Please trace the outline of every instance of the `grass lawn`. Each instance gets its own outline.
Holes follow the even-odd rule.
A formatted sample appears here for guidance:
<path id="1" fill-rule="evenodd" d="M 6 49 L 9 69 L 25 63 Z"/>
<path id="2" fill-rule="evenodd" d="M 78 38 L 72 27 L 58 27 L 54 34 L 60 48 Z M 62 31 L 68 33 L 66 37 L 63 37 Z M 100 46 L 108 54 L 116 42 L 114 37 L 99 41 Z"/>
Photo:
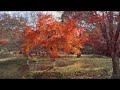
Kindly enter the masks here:
<path id="1" fill-rule="evenodd" d="M 44 76 L 45 79 L 46 77 L 47 73 L 49 77 L 46 78 L 50 78 L 51 74 L 50 76 L 49 73 L 53 73 L 57 75 L 59 72 L 59 77 L 65 79 L 98 79 L 109 79 L 111 77 L 112 69 L 112 63 L 110 58 L 103 56 L 87 55 L 83 55 L 79 58 L 76 58 L 76 55 L 60 55 L 62 56 L 58 58 L 56 62 L 56 66 L 52 69 L 48 71 L 43 75 L 44 71 L 45 70 L 36 69 L 35 67 L 37 64 L 37 67 L 40 66 L 50 65 L 51 62 L 49 60 L 42 58 L 31 60 L 30 64 L 34 66 L 29 67 L 32 68 L 26 75 L 25 73 L 25 78 L 34 78 L 31 76 L 35 73 L 39 73 L 40 74 L 38 78 L 40 78 Z M 24 74 L 21 71 L 20 67 L 26 63 L 25 59 L 20 57 L 18 58 L 14 57 L 11 57 L 7 58 L 0 58 L 0 79 L 22 79 Z M 41 74 L 42 72 L 42 76 L 40 76 Z M 60 76 L 61 75 L 63 76 Z"/>
<path id="2" fill-rule="evenodd" d="M 1 58 L 0 61 L 0 79 L 21 79 L 22 77 L 21 71 L 20 73 L 18 69 L 23 63 L 24 65 L 25 61 L 25 60 L 14 57 L 11 57 L 7 58 Z"/>

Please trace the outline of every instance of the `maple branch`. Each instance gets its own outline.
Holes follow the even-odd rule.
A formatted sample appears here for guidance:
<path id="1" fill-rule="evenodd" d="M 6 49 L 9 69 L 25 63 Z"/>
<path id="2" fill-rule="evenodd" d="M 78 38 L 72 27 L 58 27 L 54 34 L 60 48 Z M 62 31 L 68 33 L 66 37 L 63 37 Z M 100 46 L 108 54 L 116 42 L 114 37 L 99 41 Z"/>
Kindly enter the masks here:
<path id="1" fill-rule="evenodd" d="M 106 26 L 104 22 L 102 23 L 100 23 L 100 28 L 103 36 L 106 41 L 107 44 L 109 44 L 109 40 L 106 30 Z"/>
<path id="2" fill-rule="evenodd" d="M 110 11 L 110 16 L 107 17 L 109 25 L 109 34 L 110 40 L 113 40 L 114 36 L 113 29 L 114 31 L 113 24 L 113 12 Z"/>
<path id="3" fill-rule="evenodd" d="M 119 36 L 120 28 L 120 21 L 118 21 L 117 30 L 114 37 L 114 41 L 117 41 Z M 120 19 L 120 11 L 119 14 L 118 18 L 119 17 L 118 19 Z"/>

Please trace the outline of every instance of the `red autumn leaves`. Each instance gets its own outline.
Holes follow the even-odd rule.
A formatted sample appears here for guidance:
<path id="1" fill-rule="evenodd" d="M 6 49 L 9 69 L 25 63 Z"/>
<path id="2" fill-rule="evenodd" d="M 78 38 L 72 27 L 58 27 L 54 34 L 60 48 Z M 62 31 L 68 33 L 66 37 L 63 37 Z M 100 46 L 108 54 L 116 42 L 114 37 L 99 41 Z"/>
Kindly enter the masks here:
<path id="1" fill-rule="evenodd" d="M 51 58 L 55 59 L 54 60 L 58 57 L 59 53 L 59 52 L 61 49 L 64 50 L 65 53 L 69 53 L 72 52 L 76 54 L 80 53 L 80 48 L 84 48 L 83 47 L 82 43 L 86 41 L 87 39 L 87 38 L 86 34 L 82 33 L 84 32 L 83 28 L 77 28 L 77 24 L 76 20 L 71 19 L 67 21 L 66 21 L 63 23 L 54 19 L 51 15 L 38 15 L 37 23 L 36 28 L 36 30 L 34 30 L 27 26 L 26 29 L 25 33 L 24 31 L 23 49 L 26 54 L 30 52 L 30 51 L 33 47 L 38 46 L 45 48 L 49 51 Z M 83 35 L 80 35 L 81 34 Z"/>

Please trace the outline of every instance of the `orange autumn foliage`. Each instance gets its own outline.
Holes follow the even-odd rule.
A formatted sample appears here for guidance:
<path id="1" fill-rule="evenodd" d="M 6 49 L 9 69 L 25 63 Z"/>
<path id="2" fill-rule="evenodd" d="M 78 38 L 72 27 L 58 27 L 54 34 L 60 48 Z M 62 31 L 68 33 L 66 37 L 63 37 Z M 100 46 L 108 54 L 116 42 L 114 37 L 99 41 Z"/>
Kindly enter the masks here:
<path id="1" fill-rule="evenodd" d="M 76 20 L 71 19 L 62 23 L 56 20 L 50 15 L 40 15 L 42 14 L 38 15 L 37 25 L 36 30 L 31 29 L 30 27 L 26 26 L 26 31 L 24 33 L 24 39 L 23 50 L 25 53 L 29 53 L 32 48 L 36 46 L 39 46 L 45 48 L 50 51 L 49 52 L 52 59 L 53 58 L 54 60 L 58 57 L 60 49 L 63 49 L 65 53 L 69 53 L 72 52 L 76 54 L 80 53 L 80 48 L 84 48 L 83 47 L 82 43 L 86 41 L 87 39 L 87 37 L 84 33 L 81 37 L 79 34 L 79 33 L 83 33 L 85 31 L 81 28 L 76 28 L 77 24 Z"/>

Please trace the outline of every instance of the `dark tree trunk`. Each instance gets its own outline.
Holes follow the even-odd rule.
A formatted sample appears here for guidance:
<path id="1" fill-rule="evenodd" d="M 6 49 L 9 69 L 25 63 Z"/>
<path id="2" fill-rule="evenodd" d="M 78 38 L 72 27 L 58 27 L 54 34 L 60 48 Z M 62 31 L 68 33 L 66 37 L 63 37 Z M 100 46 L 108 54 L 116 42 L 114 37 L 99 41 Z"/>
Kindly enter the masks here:
<path id="1" fill-rule="evenodd" d="M 112 57 L 112 61 L 113 69 L 112 78 L 114 79 L 118 79 L 119 77 L 119 58 L 115 53 Z"/>
<path id="2" fill-rule="evenodd" d="M 77 58 L 80 58 L 81 57 L 81 53 L 79 53 L 78 55 L 77 53 Z"/>

